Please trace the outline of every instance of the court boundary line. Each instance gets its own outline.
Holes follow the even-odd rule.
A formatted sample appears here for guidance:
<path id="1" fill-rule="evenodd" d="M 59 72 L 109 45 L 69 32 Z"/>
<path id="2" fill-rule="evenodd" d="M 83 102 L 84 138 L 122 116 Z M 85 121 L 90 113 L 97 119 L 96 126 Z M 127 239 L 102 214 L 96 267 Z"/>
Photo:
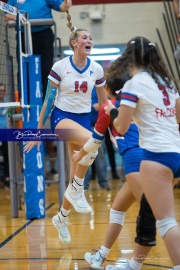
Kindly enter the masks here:
<path id="1" fill-rule="evenodd" d="M 30 224 L 36 220 L 38 219 L 36 218 L 37 219 L 32 219 L 30 220 L 25 224 L 17 230 L 11 235 L 2 242 L 0 244 L 0 248 L 1 248 L 5 245 L 11 240 L 24 229 L 30 225 Z M 52 207 L 55 203 L 51 203 L 47 208 L 46 206 L 46 210 L 47 210 Z M 39 218 L 38 220 L 40 220 Z"/>

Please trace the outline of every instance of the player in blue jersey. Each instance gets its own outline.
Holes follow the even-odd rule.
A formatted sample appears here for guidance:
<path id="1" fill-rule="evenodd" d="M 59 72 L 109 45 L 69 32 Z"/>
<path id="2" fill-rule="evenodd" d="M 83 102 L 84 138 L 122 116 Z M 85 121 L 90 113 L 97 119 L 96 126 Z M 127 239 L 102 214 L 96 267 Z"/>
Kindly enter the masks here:
<path id="1" fill-rule="evenodd" d="M 93 162 L 96 157 L 98 152 L 94 151 L 85 156 L 75 167 L 72 161 L 72 156 L 75 150 L 79 150 L 91 136 L 90 128 L 91 94 L 93 87 L 96 86 L 99 104 L 102 105 L 107 101 L 106 92 L 104 87 L 105 83 L 104 71 L 101 65 L 87 57 L 90 53 L 93 45 L 92 38 L 88 31 L 81 29 L 76 29 L 72 27 L 70 14 L 67 15 L 68 24 L 67 24 L 71 31 L 71 34 L 69 44 L 74 53 L 73 56 L 67 57 L 55 63 L 52 68 L 48 77 L 49 81 L 48 82 L 46 98 L 41 111 L 38 127 L 38 129 L 42 129 L 53 104 L 54 106 L 51 115 L 51 125 L 53 132 L 57 134 L 61 140 L 67 141 L 70 160 L 70 181 L 65 193 L 60 211 L 52 219 L 53 225 L 58 229 L 59 235 L 59 239 L 64 243 L 71 243 L 71 237 L 68 228 L 68 215 L 72 205 L 78 213 L 89 213 L 92 209 L 88 203 L 84 195 L 84 177 L 88 168 Z M 29 152 L 39 142 L 28 142 L 23 150 Z"/>
<path id="2" fill-rule="evenodd" d="M 122 90 L 120 106 L 118 111 L 110 102 L 106 108 L 106 113 L 111 114 L 113 125 L 120 134 L 125 134 L 129 128 L 132 118 L 137 125 L 140 136 L 139 142 L 143 152 L 143 158 L 140 168 L 140 180 L 142 188 L 156 218 L 156 224 L 160 234 L 164 241 L 169 255 L 176 270 L 180 270 L 180 229 L 176 221 L 175 214 L 174 205 L 173 188 L 172 184 L 174 175 L 178 173 L 180 166 L 180 143 L 178 122 L 180 124 L 180 97 L 170 75 L 165 66 L 160 56 L 156 45 L 143 37 L 135 37 L 128 42 L 127 47 L 121 57 L 123 62 L 116 71 L 121 74 L 124 70 L 128 70 L 132 76 L 132 79 L 126 82 Z M 133 266 L 130 265 L 130 269 L 138 269 L 141 267 Z"/>

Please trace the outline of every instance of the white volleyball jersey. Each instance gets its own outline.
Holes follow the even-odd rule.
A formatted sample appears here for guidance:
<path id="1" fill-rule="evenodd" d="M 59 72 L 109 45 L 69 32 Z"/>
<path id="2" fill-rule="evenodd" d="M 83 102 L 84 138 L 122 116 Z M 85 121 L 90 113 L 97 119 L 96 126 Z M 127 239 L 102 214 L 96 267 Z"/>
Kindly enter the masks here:
<path id="1" fill-rule="evenodd" d="M 59 61 L 54 64 L 48 77 L 50 80 L 58 84 L 58 92 L 55 101 L 55 106 L 64 111 L 76 113 L 86 113 L 91 111 L 91 93 L 94 86 L 99 87 L 104 86 L 105 82 L 104 72 L 102 66 L 96 62 L 87 58 L 87 65 L 83 70 L 79 70 L 74 64 L 72 60 L 72 56 L 63 59 Z"/>
<path id="2" fill-rule="evenodd" d="M 121 104 L 123 104 L 135 108 L 135 112 L 133 118 L 138 127 L 140 135 L 140 147 L 153 152 L 176 152 L 180 153 L 180 138 L 176 116 L 176 112 L 175 107 L 176 99 L 179 98 L 179 94 L 173 89 L 167 89 L 164 85 L 163 81 L 159 77 L 159 81 L 163 84 L 157 85 L 156 83 L 148 72 L 141 72 L 132 77 L 132 79 L 126 82 L 123 88 L 121 98 Z"/>

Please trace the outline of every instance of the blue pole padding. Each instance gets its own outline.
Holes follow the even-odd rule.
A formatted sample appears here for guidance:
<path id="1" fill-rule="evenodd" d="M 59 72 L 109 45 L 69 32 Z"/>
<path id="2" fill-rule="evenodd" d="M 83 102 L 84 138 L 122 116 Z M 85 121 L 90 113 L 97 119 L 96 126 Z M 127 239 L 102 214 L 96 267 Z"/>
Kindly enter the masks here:
<path id="1" fill-rule="evenodd" d="M 25 199 L 26 215 L 26 219 L 39 219 L 45 217 L 45 189 L 44 166 L 44 157 L 43 144 L 41 144 L 39 152 L 36 146 L 28 153 L 24 153 L 24 158 L 23 162 L 24 170 L 24 185 Z M 23 57 L 23 70 L 24 92 L 24 105 L 30 105 L 30 108 L 24 107 L 22 111 L 23 113 L 23 128 L 27 129 L 29 128 L 33 129 L 34 128 L 36 129 L 38 124 L 40 111 L 42 107 L 42 92 L 41 73 L 41 69 L 40 56 L 35 55 L 31 55 L 27 57 Z"/>

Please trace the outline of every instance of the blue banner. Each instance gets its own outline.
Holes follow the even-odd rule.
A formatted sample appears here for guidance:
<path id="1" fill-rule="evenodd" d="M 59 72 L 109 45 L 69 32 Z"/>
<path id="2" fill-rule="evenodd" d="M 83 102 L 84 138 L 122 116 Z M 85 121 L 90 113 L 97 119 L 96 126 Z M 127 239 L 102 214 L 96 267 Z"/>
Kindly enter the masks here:
<path id="1" fill-rule="evenodd" d="M 35 146 L 29 153 L 23 153 L 24 182 L 25 201 L 26 209 L 26 219 L 45 218 L 45 190 L 44 167 L 44 161 L 43 144 L 41 144 L 39 152 Z M 40 56 L 35 55 L 31 55 L 27 57 L 23 57 L 23 71 L 24 105 L 34 104 L 28 108 L 24 107 L 22 111 L 23 115 L 23 128 L 27 130 L 28 129 L 36 129 L 38 124 L 39 117 L 42 106 L 42 102 L 41 69 Z"/>

